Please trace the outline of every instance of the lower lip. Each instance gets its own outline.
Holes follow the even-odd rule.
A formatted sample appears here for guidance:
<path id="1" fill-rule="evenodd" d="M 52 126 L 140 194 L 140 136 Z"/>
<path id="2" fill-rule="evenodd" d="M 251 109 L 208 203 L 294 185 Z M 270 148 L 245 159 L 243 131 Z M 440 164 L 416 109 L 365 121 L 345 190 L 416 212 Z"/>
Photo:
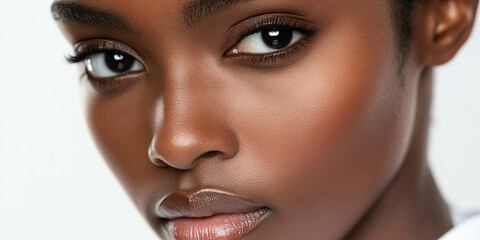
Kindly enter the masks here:
<path id="1" fill-rule="evenodd" d="M 260 209 L 254 212 L 244 213 L 222 214 L 214 215 L 210 217 L 198 218 L 180 218 L 168 220 L 165 222 L 165 226 L 172 238 L 180 240 L 201 239 L 237 239 L 241 238 L 249 233 L 267 216 L 269 211 L 266 209 Z"/>

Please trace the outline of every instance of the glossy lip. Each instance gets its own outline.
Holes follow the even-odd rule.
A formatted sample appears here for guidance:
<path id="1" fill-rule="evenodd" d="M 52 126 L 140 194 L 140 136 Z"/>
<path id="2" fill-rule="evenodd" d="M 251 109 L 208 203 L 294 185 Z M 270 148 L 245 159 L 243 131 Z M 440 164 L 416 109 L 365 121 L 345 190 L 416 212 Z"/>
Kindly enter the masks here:
<path id="1" fill-rule="evenodd" d="M 163 222 L 166 229 L 172 238 L 177 239 L 194 239 L 199 237 L 207 239 L 237 239 L 242 237 L 250 232 L 264 219 L 268 216 L 271 211 L 266 207 L 242 199 L 230 193 L 213 189 L 203 189 L 191 194 L 180 193 L 176 192 L 159 201 L 156 207 L 156 214 Z"/>

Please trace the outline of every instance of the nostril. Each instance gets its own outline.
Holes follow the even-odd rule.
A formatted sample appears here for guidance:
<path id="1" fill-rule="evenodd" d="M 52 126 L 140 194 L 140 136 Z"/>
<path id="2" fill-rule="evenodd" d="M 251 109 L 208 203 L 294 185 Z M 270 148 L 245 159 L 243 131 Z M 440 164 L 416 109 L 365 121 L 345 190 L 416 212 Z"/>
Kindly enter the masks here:
<path id="1" fill-rule="evenodd" d="M 209 151 L 201 155 L 199 158 L 212 158 L 216 156 L 217 155 L 221 154 L 221 152 L 219 151 L 213 150 L 215 151 Z"/>
<path id="2" fill-rule="evenodd" d="M 169 167 L 170 166 L 161 159 L 159 158 L 153 158 L 151 161 L 155 166 L 165 168 L 165 167 Z"/>
<path id="3" fill-rule="evenodd" d="M 151 162 L 156 166 L 158 167 L 165 168 L 174 167 L 168 163 L 160 158 L 158 157 L 153 157 L 155 158 L 151 158 Z M 210 151 L 206 152 L 198 157 L 194 161 L 198 159 L 209 159 L 214 158 L 218 155 L 220 155 L 223 153 L 220 151 L 213 150 L 215 151 Z"/>
<path id="4" fill-rule="evenodd" d="M 196 160 L 199 159 L 212 159 L 219 155 L 220 155 L 224 154 L 220 151 L 214 150 L 215 151 L 210 151 L 206 152 L 203 154 L 199 156 L 198 156 Z"/>

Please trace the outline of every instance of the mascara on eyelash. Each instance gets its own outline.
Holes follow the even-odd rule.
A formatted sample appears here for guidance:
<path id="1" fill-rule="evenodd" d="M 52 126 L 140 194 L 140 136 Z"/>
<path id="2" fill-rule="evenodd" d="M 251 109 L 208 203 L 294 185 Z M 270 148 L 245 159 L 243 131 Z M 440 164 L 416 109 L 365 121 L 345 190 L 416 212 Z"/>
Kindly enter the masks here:
<path id="1" fill-rule="evenodd" d="M 257 32 L 272 28 L 281 28 L 296 31 L 307 36 L 303 39 L 297 45 L 303 42 L 302 47 L 307 39 L 316 35 L 317 35 L 317 28 L 308 26 L 300 20 L 295 18 L 275 15 L 273 16 L 268 16 L 261 18 L 250 25 L 249 30 L 242 33 L 235 37 L 237 39 L 236 44 L 237 44 L 247 37 Z M 84 47 L 75 48 L 74 54 L 65 56 L 66 61 L 70 64 L 75 64 L 85 60 L 88 56 L 99 53 L 120 53 L 126 55 L 124 52 L 107 47 L 105 43 L 99 45 L 93 44 L 88 44 Z M 278 56 L 285 60 L 288 56 L 287 55 L 293 52 L 292 49 L 286 49 L 289 51 L 277 52 L 274 54 L 265 54 L 251 57 L 257 59 L 254 61 L 258 63 L 262 62 L 266 63 L 271 62 L 275 63 Z"/>
<path id="2" fill-rule="evenodd" d="M 249 63 L 255 65 L 258 64 L 275 64 L 279 61 L 286 61 L 293 57 L 301 51 L 301 49 L 307 47 L 309 43 L 312 39 L 310 38 L 304 38 L 294 45 L 280 51 L 267 54 L 244 55 L 237 56 L 233 57 L 241 60 L 245 60 L 251 62 Z"/>
<path id="3" fill-rule="evenodd" d="M 318 35 L 318 28 L 315 26 L 309 26 L 306 21 L 293 17 L 274 15 L 269 15 L 267 16 L 256 17 L 251 20 L 247 20 L 237 28 L 232 30 L 233 39 L 236 39 L 234 45 L 229 50 L 224 53 L 223 57 L 229 57 L 243 61 L 249 65 L 266 64 L 264 67 L 269 64 L 273 64 L 272 67 L 279 61 L 287 61 L 291 58 L 296 56 L 300 52 L 302 48 L 307 47 L 310 42 Z M 237 45 L 250 36 L 261 31 L 272 29 L 272 28 L 276 28 L 298 32 L 304 36 L 296 42 L 282 49 L 275 52 L 256 54 L 243 53 L 239 52 L 231 54 L 236 48 Z M 249 29 L 246 31 L 243 29 Z"/>
<path id="4" fill-rule="evenodd" d="M 74 53 L 72 54 L 67 54 L 65 57 L 67 63 L 71 64 L 75 64 L 85 60 L 88 56 L 99 53 L 120 53 L 124 55 L 129 55 L 127 54 L 122 52 L 122 51 L 109 48 L 105 43 L 99 45 L 93 44 L 88 44 L 84 47 L 78 47 L 74 49 Z"/>
<path id="5" fill-rule="evenodd" d="M 253 22 L 248 28 L 250 29 L 242 33 L 237 34 L 236 39 L 236 44 L 237 44 L 244 39 L 249 36 L 257 32 L 265 30 L 271 28 L 284 28 L 293 30 L 305 35 L 311 36 L 315 36 L 318 32 L 317 28 L 308 26 L 300 20 L 291 17 L 275 16 L 267 16 L 262 18 L 258 21 Z"/>

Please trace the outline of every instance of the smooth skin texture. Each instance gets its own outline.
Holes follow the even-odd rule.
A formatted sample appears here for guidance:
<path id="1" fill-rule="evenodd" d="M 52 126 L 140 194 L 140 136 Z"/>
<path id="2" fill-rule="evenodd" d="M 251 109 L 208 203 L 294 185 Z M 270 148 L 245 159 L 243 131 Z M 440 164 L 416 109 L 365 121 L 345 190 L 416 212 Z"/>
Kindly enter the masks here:
<path id="1" fill-rule="evenodd" d="M 401 56 L 390 3 L 384 0 L 284 0 L 272 1 L 262 0 L 240 1 L 209 16 L 184 16 L 190 0 L 67 0 L 120 16 L 124 21 L 107 21 L 108 27 L 57 16 L 60 27 L 69 41 L 76 47 L 88 44 L 114 47 L 137 58 L 144 66 L 143 70 L 122 74 L 108 89 L 101 83 L 92 84 L 87 74 L 82 76 L 88 122 L 95 140 L 105 159 L 139 210 L 159 236 L 165 237 L 159 220 L 152 211 L 156 200 L 175 191 L 190 191 L 206 188 L 213 188 L 227 191 L 269 208 L 273 212 L 246 237 L 252 239 L 436 239 L 452 227 L 448 208 L 439 193 L 426 163 L 426 154 L 433 67 L 451 59 L 467 39 L 471 31 L 478 2 L 474 0 L 436 0 L 416 6 L 414 14 L 412 42 L 404 64 L 399 63 Z M 292 19 L 317 31 L 299 47 L 273 62 L 258 61 L 248 55 L 234 56 L 224 55 L 238 43 L 234 33 L 250 30 L 241 26 L 252 17 L 273 14 L 279 18 Z M 85 64 L 81 63 L 81 71 L 85 73 Z"/>

